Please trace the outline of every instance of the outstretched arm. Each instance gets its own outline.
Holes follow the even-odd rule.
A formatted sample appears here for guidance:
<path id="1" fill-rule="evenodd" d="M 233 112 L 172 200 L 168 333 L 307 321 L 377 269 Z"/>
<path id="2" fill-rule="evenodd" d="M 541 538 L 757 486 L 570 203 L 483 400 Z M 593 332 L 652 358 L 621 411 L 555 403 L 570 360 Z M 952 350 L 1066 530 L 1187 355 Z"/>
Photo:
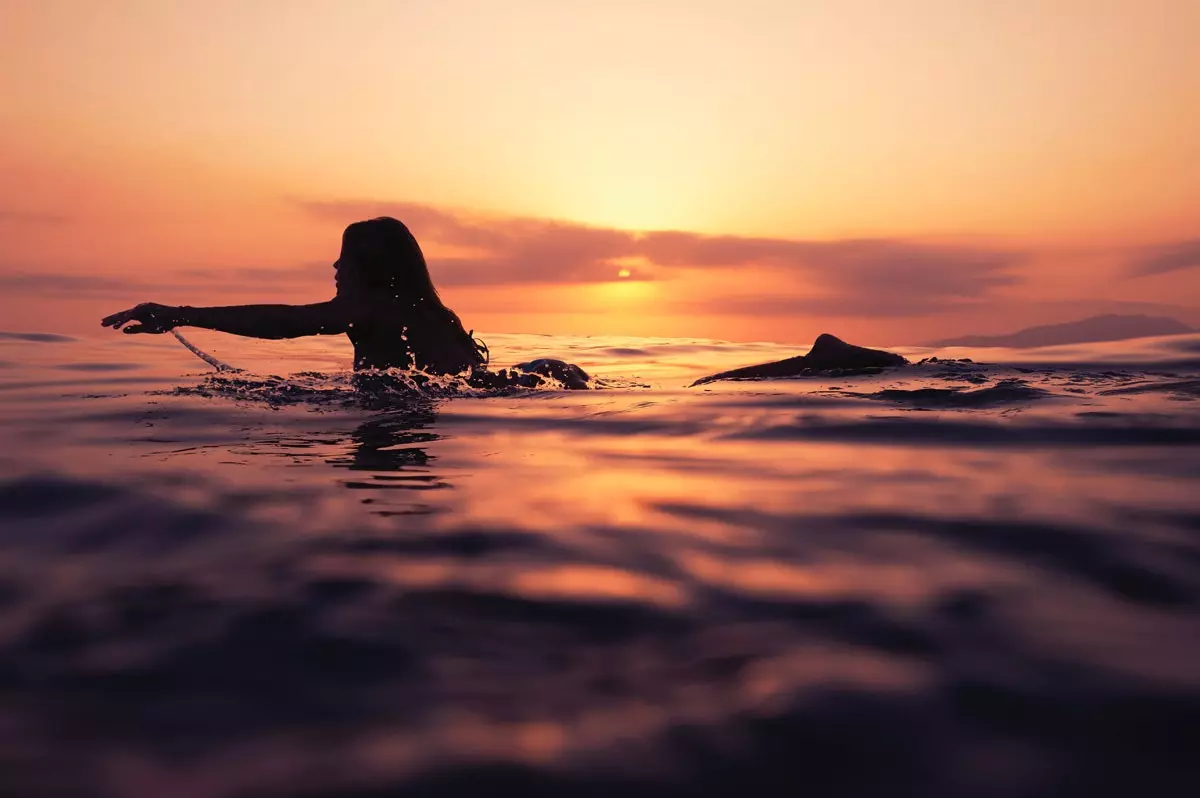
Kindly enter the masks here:
<path id="1" fill-rule="evenodd" d="M 335 299 L 327 302 L 305 305 L 252 305 L 217 307 L 166 306 L 153 303 L 144 303 L 125 311 L 108 316 L 101 321 L 103 326 L 121 329 L 126 333 L 163 333 L 175 328 L 185 326 L 205 328 L 249 337 L 277 339 L 346 332 L 351 323 L 342 304 Z"/>

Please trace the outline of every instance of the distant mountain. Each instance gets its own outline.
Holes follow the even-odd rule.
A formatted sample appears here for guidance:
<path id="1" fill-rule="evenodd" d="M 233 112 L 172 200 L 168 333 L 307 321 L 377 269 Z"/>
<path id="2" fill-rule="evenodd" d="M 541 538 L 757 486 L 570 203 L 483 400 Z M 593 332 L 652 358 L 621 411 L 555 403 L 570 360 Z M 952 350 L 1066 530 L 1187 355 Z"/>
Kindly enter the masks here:
<path id="1" fill-rule="evenodd" d="M 1030 327 L 1011 334 L 991 336 L 965 336 L 934 342 L 931 346 L 946 347 L 954 346 L 975 347 L 995 346 L 1000 347 L 1027 348 L 1069 344 L 1123 340 L 1142 337 L 1190 333 L 1196 330 L 1172 318 L 1140 315 L 1123 315 L 1110 314 L 1091 317 L 1079 321 Z"/>

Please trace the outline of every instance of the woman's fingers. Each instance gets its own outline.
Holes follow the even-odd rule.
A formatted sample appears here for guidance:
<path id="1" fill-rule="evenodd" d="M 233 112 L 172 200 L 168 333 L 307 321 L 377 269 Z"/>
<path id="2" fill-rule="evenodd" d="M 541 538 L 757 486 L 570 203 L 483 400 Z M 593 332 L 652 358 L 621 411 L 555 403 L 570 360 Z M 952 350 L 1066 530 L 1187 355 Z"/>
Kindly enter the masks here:
<path id="1" fill-rule="evenodd" d="M 171 327 L 152 318 L 141 317 L 134 320 L 122 329 L 122 332 L 129 334 L 145 333 L 150 334 L 160 334 L 165 332 Z"/>
<path id="2" fill-rule="evenodd" d="M 134 307 L 108 316 L 102 319 L 102 326 L 120 329 L 131 322 L 138 322 L 134 327 L 125 327 L 124 332 L 131 333 L 162 333 L 174 325 L 170 323 L 170 308 L 153 303 L 143 303 Z"/>
<path id="3" fill-rule="evenodd" d="M 119 329 L 133 318 L 136 308 L 133 308 L 110 315 L 102 319 L 101 324 L 105 327 L 112 327 L 115 329 Z"/>

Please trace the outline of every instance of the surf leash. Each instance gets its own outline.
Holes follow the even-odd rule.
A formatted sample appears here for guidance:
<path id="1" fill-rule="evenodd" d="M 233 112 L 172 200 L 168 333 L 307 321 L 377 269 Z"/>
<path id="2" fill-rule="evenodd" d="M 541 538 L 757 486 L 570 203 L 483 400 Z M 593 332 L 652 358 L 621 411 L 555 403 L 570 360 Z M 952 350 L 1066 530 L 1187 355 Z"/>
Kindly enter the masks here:
<path id="1" fill-rule="evenodd" d="M 170 332 L 185 348 L 219 372 L 241 373 L 243 370 L 229 365 L 206 353 L 195 346 L 186 339 L 176 330 L 172 329 Z"/>

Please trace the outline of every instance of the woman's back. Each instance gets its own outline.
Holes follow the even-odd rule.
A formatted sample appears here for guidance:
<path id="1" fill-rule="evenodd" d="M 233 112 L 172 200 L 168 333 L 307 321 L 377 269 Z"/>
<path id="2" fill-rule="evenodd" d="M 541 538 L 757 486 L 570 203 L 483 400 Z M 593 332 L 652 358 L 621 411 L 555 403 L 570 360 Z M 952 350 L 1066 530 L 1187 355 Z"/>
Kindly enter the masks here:
<path id="1" fill-rule="evenodd" d="M 406 307 L 401 310 L 392 305 L 385 305 L 370 313 L 360 315 L 349 327 L 347 333 L 355 348 L 355 369 L 416 368 L 432 374 L 455 374 L 465 372 L 484 364 L 484 359 L 456 317 L 445 308 Z"/>

